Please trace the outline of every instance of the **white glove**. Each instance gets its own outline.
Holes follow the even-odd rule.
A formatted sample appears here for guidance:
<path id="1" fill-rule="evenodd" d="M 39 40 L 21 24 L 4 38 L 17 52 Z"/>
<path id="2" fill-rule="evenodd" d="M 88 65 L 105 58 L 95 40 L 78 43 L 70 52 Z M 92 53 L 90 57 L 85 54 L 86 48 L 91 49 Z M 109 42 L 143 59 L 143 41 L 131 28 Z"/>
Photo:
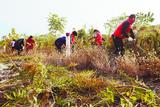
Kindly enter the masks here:
<path id="1" fill-rule="evenodd" d="M 128 39 L 128 41 L 133 41 L 134 39 L 133 40 L 130 36 Z"/>
<path id="2" fill-rule="evenodd" d="M 136 39 L 133 39 L 133 41 L 136 41 Z"/>

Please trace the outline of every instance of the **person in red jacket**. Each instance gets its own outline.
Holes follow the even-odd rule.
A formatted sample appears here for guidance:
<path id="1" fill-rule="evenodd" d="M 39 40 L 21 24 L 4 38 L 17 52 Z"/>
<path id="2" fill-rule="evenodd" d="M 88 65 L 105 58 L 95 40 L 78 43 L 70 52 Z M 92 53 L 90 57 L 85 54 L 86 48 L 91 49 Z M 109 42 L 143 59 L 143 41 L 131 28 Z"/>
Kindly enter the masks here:
<path id="1" fill-rule="evenodd" d="M 123 56 L 125 52 L 123 45 L 124 47 L 123 42 L 122 40 L 129 37 L 128 34 L 130 33 L 131 38 L 133 38 L 134 40 L 135 36 L 131 27 L 132 27 L 132 25 L 135 21 L 136 16 L 133 14 L 131 14 L 128 18 L 128 19 L 121 23 L 117 28 L 112 35 L 112 38 L 115 46 L 115 50 L 114 54 L 118 55 L 121 54 Z"/>
<path id="2" fill-rule="evenodd" d="M 34 41 L 33 36 L 30 36 L 26 41 L 26 51 L 28 54 L 28 51 L 33 49 L 35 46 L 35 39 Z"/>
<path id="3" fill-rule="evenodd" d="M 103 39 L 102 35 L 99 30 L 95 29 L 94 32 L 94 34 L 95 42 L 97 46 L 101 46 L 103 41 L 105 40 Z"/>
<path id="4" fill-rule="evenodd" d="M 75 31 L 74 30 L 71 34 L 71 47 L 73 52 L 74 50 L 74 46 L 76 42 L 75 36 L 77 36 L 77 32 Z"/>

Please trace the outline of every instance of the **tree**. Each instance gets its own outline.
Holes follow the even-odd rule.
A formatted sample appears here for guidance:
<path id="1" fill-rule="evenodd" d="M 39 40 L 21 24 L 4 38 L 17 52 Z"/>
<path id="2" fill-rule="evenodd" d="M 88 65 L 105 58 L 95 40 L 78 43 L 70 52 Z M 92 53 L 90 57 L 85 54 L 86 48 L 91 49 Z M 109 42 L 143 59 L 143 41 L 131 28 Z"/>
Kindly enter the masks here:
<path id="1" fill-rule="evenodd" d="M 20 37 L 20 35 L 16 33 L 16 29 L 14 28 L 12 28 L 11 31 L 12 32 L 8 34 L 8 36 L 11 40 L 15 39 L 19 39 Z"/>
<path id="2" fill-rule="evenodd" d="M 79 31 L 78 29 L 78 38 L 85 38 L 87 36 L 86 27 L 82 27 Z"/>
<path id="3" fill-rule="evenodd" d="M 94 32 L 94 27 L 92 25 L 91 28 L 88 30 L 89 36 L 93 36 Z"/>
<path id="4" fill-rule="evenodd" d="M 142 27 L 143 26 L 147 26 L 151 24 L 151 22 L 155 21 L 154 20 L 153 16 L 154 14 L 150 12 L 146 13 L 147 14 L 140 12 L 138 13 L 136 13 L 136 20 L 134 24 L 134 27 L 135 25 L 138 29 Z M 121 16 L 115 17 L 110 20 L 108 20 L 105 24 L 104 22 L 104 26 L 106 30 L 108 35 L 110 35 L 115 30 L 118 25 L 119 24 L 128 17 L 126 14 L 122 14 Z"/>
<path id="5" fill-rule="evenodd" d="M 154 13 L 149 12 L 145 14 L 145 13 L 140 12 L 136 14 L 136 20 L 134 25 L 139 28 L 145 26 L 149 26 L 154 20 L 153 15 L 154 17 Z"/>
<path id="6" fill-rule="evenodd" d="M 64 31 L 66 23 L 67 22 L 65 17 L 60 17 L 56 14 L 50 14 L 48 19 L 49 25 L 49 30 L 53 35 L 57 35 L 57 33 L 64 33 Z"/>

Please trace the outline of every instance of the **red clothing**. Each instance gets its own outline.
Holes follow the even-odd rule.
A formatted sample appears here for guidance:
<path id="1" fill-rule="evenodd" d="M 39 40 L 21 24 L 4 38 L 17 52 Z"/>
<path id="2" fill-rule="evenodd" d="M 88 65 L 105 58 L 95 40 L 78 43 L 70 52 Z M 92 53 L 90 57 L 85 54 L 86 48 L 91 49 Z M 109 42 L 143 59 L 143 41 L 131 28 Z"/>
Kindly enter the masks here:
<path id="1" fill-rule="evenodd" d="M 26 41 L 26 49 L 33 49 L 34 48 L 35 40 L 34 42 L 33 38 L 28 38 Z"/>
<path id="2" fill-rule="evenodd" d="M 97 32 L 96 34 L 95 41 L 98 46 L 101 46 L 103 41 L 102 38 L 102 36 L 100 32 Z"/>
<path id="3" fill-rule="evenodd" d="M 74 44 L 75 42 L 75 37 L 72 33 L 71 35 L 71 44 Z"/>
<path id="4" fill-rule="evenodd" d="M 131 28 L 131 24 L 132 25 L 134 21 L 133 20 L 129 18 L 130 19 L 128 19 L 120 24 L 117 28 L 113 34 L 113 35 L 122 39 L 126 38 L 128 37 L 124 35 L 126 35 L 130 32 Z"/>

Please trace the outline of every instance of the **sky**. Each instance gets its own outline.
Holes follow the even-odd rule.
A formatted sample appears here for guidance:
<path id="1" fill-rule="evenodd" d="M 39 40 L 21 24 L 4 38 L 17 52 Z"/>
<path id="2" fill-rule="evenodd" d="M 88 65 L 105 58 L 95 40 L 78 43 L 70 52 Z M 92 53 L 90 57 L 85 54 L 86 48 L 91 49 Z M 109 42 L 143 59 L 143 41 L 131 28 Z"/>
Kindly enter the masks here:
<path id="1" fill-rule="evenodd" d="M 25 34 L 30 35 L 45 34 L 49 32 L 48 29 L 48 22 L 47 20 L 50 13 L 54 13 L 59 15 L 61 17 L 66 17 L 67 23 L 66 27 L 65 28 L 65 32 L 70 32 L 74 29 L 72 28 L 78 29 L 82 28 L 85 25 L 88 29 L 92 26 L 97 29 L 98 29 L 103 33 L 105 33 L 104 24 L 106 22 L 114 17 L 119 16 L 125 13 L 129 15 L 133 13 L 141 12 L 145 13 L 149 12 L 149 11 L 154 13 L 154 16 L 155 20 L 152 24 L 160 24 L 160 7 L 158 1 L 159 0 L 0 0 L 0 36 L 2 36 L 6 35 L 10 32 L 12 28 L 15 28 L 17 33 L 20 34 Z"/>

